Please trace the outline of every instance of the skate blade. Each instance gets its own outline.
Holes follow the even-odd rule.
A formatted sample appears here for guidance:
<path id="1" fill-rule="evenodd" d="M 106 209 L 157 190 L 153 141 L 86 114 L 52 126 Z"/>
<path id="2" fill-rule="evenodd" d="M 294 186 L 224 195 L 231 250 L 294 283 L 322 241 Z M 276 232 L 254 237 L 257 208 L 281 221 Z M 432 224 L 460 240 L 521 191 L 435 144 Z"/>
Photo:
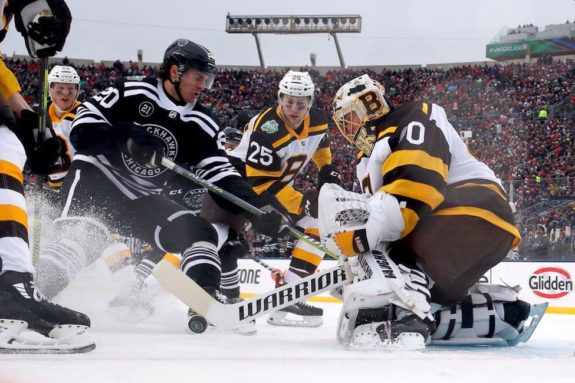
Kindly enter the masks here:
<path id="1" fill-rule="evenodd" d="M 321 316 L 314 317 L 310 316 L 302 316 L 280 311 L 278 311 L 273 313 L 268 317 L 267 322 L 268 324 L 276 326 L 293 327 L 297 327 L 312 328 L 319 327 L 323 324 L 323 320 Z"/>
<path id="2" fill-rule="evenodd" d="M 26 321 L 0 320 L 0 354 L 66 354 L 85 353 L 93 350 L 97 347 L 94 342 L 88 334 L 86 326 L 58 326 L 50 333 L 54 338 L 45 337 L 33 331 L 27 329 L 27 325 Z"/>
<path id="3" fill-rule="evenodd" d="M 545 313 L 549 303 L 547 301 L 546 303 L 536 304 L 531 305 L 528 319 L 525 321 L 523 330 L 519 336 L 515 339 L 506 341 L 510 346 L 514 346 L 520 343 L 525 343 L 528 341 L 539 324 L 542 318 Z"/>

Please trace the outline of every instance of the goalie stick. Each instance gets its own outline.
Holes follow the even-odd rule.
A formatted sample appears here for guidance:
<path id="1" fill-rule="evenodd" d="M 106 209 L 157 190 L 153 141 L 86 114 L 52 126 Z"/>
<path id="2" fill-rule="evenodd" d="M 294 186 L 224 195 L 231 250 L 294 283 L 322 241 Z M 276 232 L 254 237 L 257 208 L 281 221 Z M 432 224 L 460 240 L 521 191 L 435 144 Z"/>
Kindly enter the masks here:
<path id="1" fill-rule="evenodd" d="M 153 274 L 164 286 L 168 290 L 185 304 L 190 307 L 210 323 L 222 329 L 234 329 L 252 320 L 304 300 L 309 297 L 316 295 L 328 290 L 339 287 L 351 281 L 351 279 L 342 267 L 338 266 L 316 273 L 292 283 L 287 284 L 254 298 L 233 304 L 223 304 L 212 297 L 200 286 L 179 269 L 179 260 L 177 256 L 167 253 L 154 269 Z"/>

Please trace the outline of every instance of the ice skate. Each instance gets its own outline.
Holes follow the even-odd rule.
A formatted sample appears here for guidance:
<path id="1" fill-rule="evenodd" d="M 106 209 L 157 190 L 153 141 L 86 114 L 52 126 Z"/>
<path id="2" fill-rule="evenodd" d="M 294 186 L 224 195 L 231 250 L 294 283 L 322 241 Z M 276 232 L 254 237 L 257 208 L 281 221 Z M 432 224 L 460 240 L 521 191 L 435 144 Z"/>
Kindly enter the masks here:
<path id="1" fill-rule="evenodd" d="M 323 323 L 323 309 L 315 307 L 304 302 L 300 302 L 281 309 L 273 313 L 268 317 L 267 322 L 268 324 L 278 326 L 301 327 L 320 327 Z"/>
<path id="2" fill-rule="evenodd" d="M 11 271 L 7 271 L 0 275 L 0 353 L 79 353 L 91 351 L 95 348 L 95 344 L 89 335 L 90 319 L 84 314 L 63 307 L 46 300 L 33 284 L 31 274 Z"/>

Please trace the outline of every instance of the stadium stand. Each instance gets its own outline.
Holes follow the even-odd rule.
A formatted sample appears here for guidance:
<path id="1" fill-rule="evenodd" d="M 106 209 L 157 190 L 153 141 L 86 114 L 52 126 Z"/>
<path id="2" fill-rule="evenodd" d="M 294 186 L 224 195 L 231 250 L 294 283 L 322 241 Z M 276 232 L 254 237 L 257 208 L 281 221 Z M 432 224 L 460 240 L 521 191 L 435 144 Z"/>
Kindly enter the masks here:
<path id="1" fill-rule="evenodd" d="M 391 102 L 397 104 L 416 99 L 437 103 L 445 107 L 456 129 L 466 133 L 465 138 L 472 153 L 490 166 L 503 181 L 518 208 L 518 223 L 524 238 L 518 254 L 510 257 L 516 259 L 548 259 L 575 260 L 575 62 L 569 58 L 562 61 L 543 56 L 531 64 L 460 65 L 448 68 L 432 67 L 395 69 L 371 68 L 332 70 L 321 73 L 307 67 L 317 85 L 316 105 L 329 112 L 334 92 L 346 81 L 365 72 L 384 84 Z M 252 113 L 274 103 L 276 94 L 267 90 L 275 89 L 285 71 L 237 69 L 219 69 L 213 89 L 204 96 L 203 102 L 210 104 L 223 127 L 229 125 L 232 118 L 240 112 Z M 121 77 L 154 75 L 157 67 L 117 61 L 109 65 L 102 63 L 82 63 L 75 66 L 82 80 L 80 100 L 103 90 Z M 35 61 L 8 57 L 6 63 L 14 72 L 22 85 L 24 97 L 32 105 L 36 104 L 39 64 Z M 355 150 L 338 135 L 332 134 L 332 147 L 335 165 L 343 170 L 345 187 L 358 190 L 354 182 L 353 167 L 347 165 L 354 162 Z M 297 186 L 306 189 L 315 188 L 316 171 L 310 165 L 306 174 L 297 181 Z M 539 119 L 539 112 L 544 107 L 548 112 L 547 118 Z M 522 32 L 532 26 L 517 28 Z"/>

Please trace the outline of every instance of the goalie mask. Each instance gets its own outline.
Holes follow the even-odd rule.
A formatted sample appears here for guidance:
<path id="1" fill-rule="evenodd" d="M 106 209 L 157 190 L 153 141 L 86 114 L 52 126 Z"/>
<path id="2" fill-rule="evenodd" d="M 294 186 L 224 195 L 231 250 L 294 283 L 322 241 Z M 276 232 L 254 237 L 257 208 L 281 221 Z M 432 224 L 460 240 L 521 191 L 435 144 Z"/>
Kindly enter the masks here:
<path id="1" fill-rule="evenodd" d="M 359 149 L 369 156 L 374 145 L 376 138 L 373 126 L 369 126 L 368 122 L 375 121 L 390 112 L 390 108 L 384 97 L 385 90 L 382 85 L 365 74 L 350 81 L 343 85 L 337 92 L 333 102 L 333 106 L 332 117 L 342 135 Z"/>

